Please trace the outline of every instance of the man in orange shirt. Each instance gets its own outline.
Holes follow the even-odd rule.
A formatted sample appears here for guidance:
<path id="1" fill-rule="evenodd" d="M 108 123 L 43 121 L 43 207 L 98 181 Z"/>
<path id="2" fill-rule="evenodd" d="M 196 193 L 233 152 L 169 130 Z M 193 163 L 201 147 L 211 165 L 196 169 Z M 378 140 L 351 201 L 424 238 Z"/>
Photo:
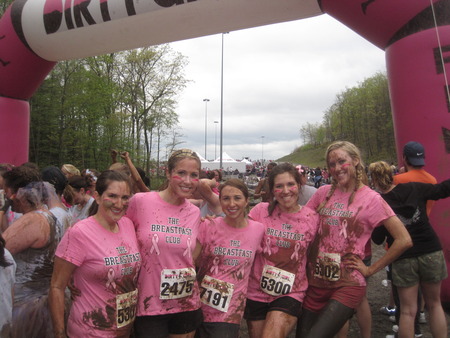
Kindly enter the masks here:
<path id="1" fill-rule="evenodd" d="M 418 182 L 436 184 L 437 182 L 436 178 L 423 169 L 425 165 L 425 150 L 422 144 L 412 141 L 404 145 L 403 151 L 403 159 L 406 172 L 394 176 L 394 183 L 395 185 L 403 183 L 414 182 Z M 427 215 L 429 216 L 433 205 L 435 201 L 427 201 Z"/>
<path id="2" fill-rule="evenodd" d="M 394 183 L 395 185 L 403 183 L 414 182 L 418 182 L 436 184 L 437 182 L 436 178 L 423 169 L 425 165 L 425 150 L 422 144 L 411 140 L 410 142 L 406 143 L 403 149 L 403 160 L 405 168 L 405 172 L 394 176 Z M 423 300 L 421 293 L 419 291 L 418 304 L 418 309 L 420 310 L 416 317 L 415 324 L 415 329 L 416 337 L 420 335 L 419 323 L 426 323 Z M 427 203 L 427 214 L 429 217 L 433 204 L 434 206 L 434 201 L 429 200 Z M 393 286 L 394 298 L 398 298 L 397 290 Z M 399 318 L 398 307 L 395 315 L 397 324 Z"/>

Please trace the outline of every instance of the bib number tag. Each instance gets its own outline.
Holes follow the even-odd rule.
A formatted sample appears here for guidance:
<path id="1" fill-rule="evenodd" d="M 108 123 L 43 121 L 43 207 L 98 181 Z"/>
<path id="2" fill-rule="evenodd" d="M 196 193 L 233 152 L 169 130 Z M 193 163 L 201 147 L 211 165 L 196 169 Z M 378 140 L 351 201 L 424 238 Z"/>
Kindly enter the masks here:
<path id="1" fill-rule="evenodd" d="M 205 274 L 200 287 L 201 291 L 200 296 L 203 303 L 217 310 L 224 312 L 228 312 L 228 308 L 233 294 L 234 289 L 234 285 L 228 282 L 213 278 Z"/>
<path id="2" fill-rule="evenodd" d="M 295 279 L 295 274 L 289 272 L 269 265 L 265 265 L 262 274 L 260 282 L 260 286 L 262 290 L 266 293 L 273 296 L 277 296 L 289 294 L 292 290 Z"/>
<path id="3" fill-rule="evenodd" d="M 186 268 L 182 269 L 166 269 L 162 270 L 161 274 L 160 295 L 160 299 L 175 299 L 187 297 L 192 295 L 196 274 L 195 270 L 192 268 Z"/>
<path id="4" fill-rule="evenodd" d="M 315 268 L 314 277 L 334 282 L 340 280 L 340 267 L 341 259 L 340 254 L 336 253 L 329 253 L 319 252 L 316 260 L 316 264 Z"/>
<path id="5" fill-rule="evenodd" d="M 135 318 L 136 314 L 137 301 L 138 295 L 138 291 L 137 289 L 133 291 L 125 294 L 120 294 L 116 296 L 116 320 L 117 328 L 123 327 L 133 322 Z"/>

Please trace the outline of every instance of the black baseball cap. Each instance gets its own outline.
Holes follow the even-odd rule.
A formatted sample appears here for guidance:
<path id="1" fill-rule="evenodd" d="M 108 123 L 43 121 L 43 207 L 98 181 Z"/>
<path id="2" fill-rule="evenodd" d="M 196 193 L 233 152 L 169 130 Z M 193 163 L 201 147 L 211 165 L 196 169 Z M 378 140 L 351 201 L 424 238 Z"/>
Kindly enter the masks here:
<path id="1" fill-rule="evenodd" d="M 411 165 L 416 166 L 424 166 L 425 164 L 425 150 L 422 144 L 419 143 L 414 141 L 413 141 L 406 143 L 403 149 L 403 154 Z"/>

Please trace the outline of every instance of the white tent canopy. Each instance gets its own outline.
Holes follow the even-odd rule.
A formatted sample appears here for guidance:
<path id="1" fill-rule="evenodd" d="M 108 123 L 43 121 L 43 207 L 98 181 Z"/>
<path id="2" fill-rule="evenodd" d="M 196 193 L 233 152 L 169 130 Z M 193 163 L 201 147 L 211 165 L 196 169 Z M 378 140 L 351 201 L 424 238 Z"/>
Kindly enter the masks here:
<path id="1" fill-rule="evenodd" d="M 223 152 L 222 155 L 222 162 L 238 162 L 234 159 L 229 155 L 225 152 Z M 219 157 L 213 162 L 220 162 L 220 157 Z"/>
<path id="2" fill-rule="evenodd" d="M 201 162 L 208 162 L 205 158 L 200 155 L 200 153 L 196 152 L 195 153 L 199 158 Z"/>
<path id="3" fill-rule="evenodd" d="M 241 162 L 234 159 L 229 155 L 225 151 L 222 154 L 222 166 L 223 170 L 228 171 L 235 171 L 236 169 L 241 173 L 246 173 L 246 167 L 248 163 L 243 161 Z M 220 169 L 220 157 L 213 161 L 207 161 L 197 153 L 197 154 L 201 160 L 202 168 L 204 170 L 211 170 Z"/>

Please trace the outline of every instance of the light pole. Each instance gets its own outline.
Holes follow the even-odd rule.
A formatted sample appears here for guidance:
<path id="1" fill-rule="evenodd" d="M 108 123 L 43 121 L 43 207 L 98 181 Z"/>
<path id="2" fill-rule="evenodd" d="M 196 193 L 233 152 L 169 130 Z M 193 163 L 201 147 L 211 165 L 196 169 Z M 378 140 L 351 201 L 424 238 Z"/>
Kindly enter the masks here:
<path id="1" fill-rule="evenodd" d="M 216 150 L 217 152 L 217 123 L 218 125 L 219 121 L 214 121 L 215 127 L 215 155 L 214 159 L 217 159 Z"/>
<path id="2" fill-rule="evenodd" d="M 223 80 L 224 60 L 224 34 L 228 34 L 230 32 L 224 32 L 226 33 L 222 33 L 222 43 L 221 64 L 221 104 L 220 125 L 220 169 L 223 169 L 223 117 Z"/>
<path id="3" fill-rule="evenodd" d="M 205 102 L 205 156 L 204 154 L 206 161 L 207 159 L 207 104 L 210 100 L 206 98 L 202 101 Z"/>
<path id="4" fill-rule="evenodd" d="M 264 136 L 261 136 L 262 148 L 261 164 L 264 165 Z"/>

